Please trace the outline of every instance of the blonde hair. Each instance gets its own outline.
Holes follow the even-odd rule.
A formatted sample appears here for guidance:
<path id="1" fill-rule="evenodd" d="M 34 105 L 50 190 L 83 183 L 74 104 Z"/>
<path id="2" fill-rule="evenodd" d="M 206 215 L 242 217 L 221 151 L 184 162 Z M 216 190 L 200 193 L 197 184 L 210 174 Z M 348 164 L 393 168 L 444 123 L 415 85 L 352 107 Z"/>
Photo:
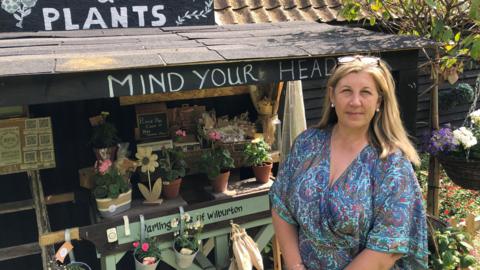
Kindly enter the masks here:
<path id="1" fill-rule="evenodd" d="M 378 64 L 366 63 L 362 62 L 362 56 L 354 56 L 355 60 L 350 62 L 338 65 L 334 70 L 327 83 L 327 89 L 335 89 L 336 85 L 342 78 L 351 73 L 357 73 L 363 71 L 371 75 L 375 82 L 381 100 L 380 111 L 376 112 L 370 124 L 369 133 L 369 142 L 378 149 L 380 154 L 380 159 L 386 159 L 388 155 L 398 150 L 402 151 L 405 156 L 414 164 L 418 166 L 420 163 L 420 159 L 416 150 L 409 138 L 401 120 L 398 104 L 395 94 L 395 82 L 385 62 L 379 59 Z M 332 125 L 338 121 L 337 117 L 331 106 L 330 94 L 325 95 L 321 121 L 314 127 L 322 129 Z"/>

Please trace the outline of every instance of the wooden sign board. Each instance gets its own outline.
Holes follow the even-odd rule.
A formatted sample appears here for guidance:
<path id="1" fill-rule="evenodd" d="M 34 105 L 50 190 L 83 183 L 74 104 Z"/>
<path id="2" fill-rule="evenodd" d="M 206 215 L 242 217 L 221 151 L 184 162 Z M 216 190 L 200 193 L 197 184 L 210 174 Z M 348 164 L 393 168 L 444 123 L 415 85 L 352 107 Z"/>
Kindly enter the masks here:
<path id="1" fill-rule="evenodd" d="M 137 120 L 138 134 L 138 138 L 136 139 L 143 140 L 158 139 L 167 138 L 170 136 L 169 131 L 169 125 L 166 104 L 164 103 L 154 103 L 152 104 L 141 104 L 135 106 Z"/>
<path id="2" fill-rule="evenodd" d="M 107 0 L 89 1 L 67 0 L 60 1 L 56 0 L 3 0 L 0 10 L 0 32 L 37 31 L 52 31 L 122 28 L 130 28 L 201 25 L 214 25 L 213 0 L 200 0 L 196 1 L 186 0 L 165 1 L 155 0 Z"/>
<path id="3" fill-rule="evenodd" d="M 0 120 L 0 175 L 41 169 L 51 168 L 55 168 L 55 159 L 53 138 L 51 124 L 51 120 L 48 116 L 43 118 L 17 118 Z"/>

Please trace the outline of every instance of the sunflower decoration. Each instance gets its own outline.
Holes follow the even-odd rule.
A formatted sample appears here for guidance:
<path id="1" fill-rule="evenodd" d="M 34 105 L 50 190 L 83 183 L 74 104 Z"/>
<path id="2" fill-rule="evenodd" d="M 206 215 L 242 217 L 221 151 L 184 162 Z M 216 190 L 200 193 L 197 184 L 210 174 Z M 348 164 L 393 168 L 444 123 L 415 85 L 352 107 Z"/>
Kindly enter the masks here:
<path id="1" fill-rule="evenodd" d="M 148 183 L 148 187 L 142 183 L 138 183 L 139 190 L 145 198 L 147 203 L 151 203 L 158 204 L 162 202 L 162 199 L 159 199 L 161 193 L 162 187 L 162 182 L 160 178 L 156 180 L 152 188 L 152 183 L 150 174 L 154 172 L 159 165 L 158 161 L 158 155 L 153 153 L 151 147 L 138 147 L 137 152 L 134 156 L 138 159 L 137 163 L 140 168 L 141 172 L 147 174 Z"/>

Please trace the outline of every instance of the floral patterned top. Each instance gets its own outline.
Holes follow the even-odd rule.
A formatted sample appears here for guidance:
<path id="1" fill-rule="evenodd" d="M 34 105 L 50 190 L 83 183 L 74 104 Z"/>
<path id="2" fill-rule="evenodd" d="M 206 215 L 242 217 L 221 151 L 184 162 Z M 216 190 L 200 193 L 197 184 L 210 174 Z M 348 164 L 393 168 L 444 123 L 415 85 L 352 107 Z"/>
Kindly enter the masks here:
<path id="1" fill-rule="evenodd" d="M 323 130 L 309 129 L 298 136 L 287 159 L 282 165 L 270 193 L 272 207 L 280 217 L 289 223 L 297 226 L 300 252 L 303 262 L 308 269 L 343 269 L 365 248 L 380 252 L 405 254 L 392 269 L 427 269 L 428 250 L 426 216 L 422 201 L 422 195 L 411 164 L 399 151 L 390 155 L 386 160 L 381 160 L 376 149 L 369 145 L 364 148 L 335 182 L 329 186 L 330 150 L 330 142 L 331 128 Z"/>

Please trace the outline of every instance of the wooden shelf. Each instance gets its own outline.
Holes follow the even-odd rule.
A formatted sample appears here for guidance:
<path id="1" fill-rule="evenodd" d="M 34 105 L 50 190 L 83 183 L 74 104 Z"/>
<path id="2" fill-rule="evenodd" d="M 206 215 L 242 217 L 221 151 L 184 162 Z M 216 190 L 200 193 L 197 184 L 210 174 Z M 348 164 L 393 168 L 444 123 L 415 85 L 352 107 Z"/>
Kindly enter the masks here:
<path id="1" fill-rule="evenodd" d="M 120 105 L 122 106 L 138 104 L 147 103 L 162 102 L 180 100 L 196 99 L 216 97 L 238 95 L 245 94 L 249 94 L 249 87 L 246 85 L 240 85 L 242 86 L 228 87 L 216 88 L 212 89 L 208 89 L 185 91 L 176 92 L 168 93 L 160 93 L 145 95 L 129 96 L 125 96 L 119 97 Z"/>

